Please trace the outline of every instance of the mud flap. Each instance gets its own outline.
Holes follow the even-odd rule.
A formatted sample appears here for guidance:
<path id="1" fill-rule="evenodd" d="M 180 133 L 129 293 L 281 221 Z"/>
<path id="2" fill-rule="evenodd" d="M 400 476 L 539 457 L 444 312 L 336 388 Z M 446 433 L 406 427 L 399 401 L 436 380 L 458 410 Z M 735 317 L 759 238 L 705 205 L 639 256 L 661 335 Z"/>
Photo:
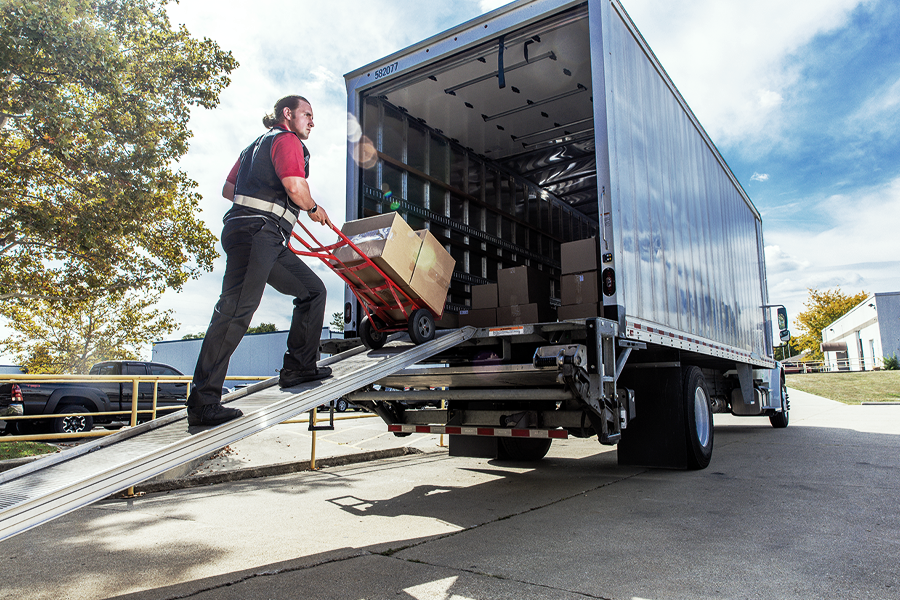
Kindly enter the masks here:
<path id="1" fill-rule="evenodd" d="M 632 377 L 622 385 L 634 390 L 635 400 L 635 418 L 622 433 L 622 437 L 617 447 L 619 465 L 680 469 L 688 469 L 687 444 L 683 396 L 682 373 L 680 367 L 643 370 L 642 377 Z"/>

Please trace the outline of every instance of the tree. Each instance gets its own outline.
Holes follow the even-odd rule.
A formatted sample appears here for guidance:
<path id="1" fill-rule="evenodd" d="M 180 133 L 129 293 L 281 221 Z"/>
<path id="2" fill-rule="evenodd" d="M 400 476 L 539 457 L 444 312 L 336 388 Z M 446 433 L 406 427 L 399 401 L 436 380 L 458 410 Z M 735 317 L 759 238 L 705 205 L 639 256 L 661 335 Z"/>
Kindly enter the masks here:
<path id="1" fill-rule="evenodd" d="M 103 360 L 135 360 L 140 358 L 139 349 L 147 340 L 156 339 L 174 331 L 176 324 L 170 311 L 162 311 L 152 308 L 158 300 L 158 294 L 154 292 L 143 293 L 118 291 L 102 296 L 90 296 L 65 303 L 52 302 L 42 298 L 19 300 L 12 310 L 11 319 L 15 322 L 18 333 L 0 341 L 0 345 L 5 351 L 16 355 L 17 361 L 31 373 L 87 373 L 92 365 Z"/>
<path id="2" fill-rule="evenodd" d="M 173 30 L 164 9 L 169 0 L 4 0 L 0 10 L 0 299 L 5 317 L 21 319 L 28 307 L 44 304 L 11 300 L 74 300 L 77 307 L 90 298 L 132 289 L 179 289 L 186 280 L 212 268 L 215 238 L 199 218 L 197 184 L 173 166 L 188 149 L 190 107 L 214 108 L 237 62 L 210 39 L 195 40 L 183 26 Z"/>
<path id="3" fill-rule="evenodd" d="M 259 325 L 254 327 L 249 327 L 247 331 L 248 334 L 265 333 L 274 332 L 278 331 L 274 323 L 263 323 Z"/>
<path id="4" fill-rule="evenodd" d="M 797 328 L 800 334 L 796 339 L 796 347 L 800 350 L 809 350 L 809 360 L 824 360 L 820 346 L 822 342 L 822 333 L 826 327 L 845 314 L 868 297 L 867 293 L 863 291 L 851 296 L 844 294 L 839 287 L 834 290 L 827 290 L 823 292 L 813 289 L 809 289 L 809 298 L 804 304 L 808 309 L 798 314 L 796 318 Z"/>
<path id="5" fill-rule="evenodd" d="M 330 325 L 330 329 L 336 331 L 343 332 L 345 327 L 343 312 L 339 311 L 332 314 L 332 319 Z"/>
<path id="6" fill-rule="evenodd" d="M 276 325 L 272 323 L 264 323 L 253 327 L 249 327 L 246 333 L 249 334 L 263 333 L 276 332 L 277 330 Z M 182 340 L 199 339 L 205 338 L 206 330 L 195 334 L 186 334 L 181 338 Z"/>

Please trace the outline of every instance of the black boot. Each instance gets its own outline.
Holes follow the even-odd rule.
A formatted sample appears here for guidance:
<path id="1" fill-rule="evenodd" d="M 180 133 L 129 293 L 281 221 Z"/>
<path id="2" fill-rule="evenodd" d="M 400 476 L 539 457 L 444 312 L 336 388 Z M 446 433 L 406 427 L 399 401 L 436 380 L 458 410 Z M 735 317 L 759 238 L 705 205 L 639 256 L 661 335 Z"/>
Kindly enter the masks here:
<path id="1" fill-rule="evenodd" d="M 243 415 L 242 411 L 238 409 L 226 407 L 220 403 L 217 403 L 188 408 L 188 424 L 191 426 L 206 426 L 217 425 L 239 417 Z"/>
<path id="2" fill-rule="evenodd" d="M 331 376 L 332 372 L 330 367 L 325 366 L 319 367 L 312 370 L 302 370 L 282 369 L 280 373 L 279 384 L 280 388 L 289 388 L 294 387 L 303 383 L 319 380 Z"/>

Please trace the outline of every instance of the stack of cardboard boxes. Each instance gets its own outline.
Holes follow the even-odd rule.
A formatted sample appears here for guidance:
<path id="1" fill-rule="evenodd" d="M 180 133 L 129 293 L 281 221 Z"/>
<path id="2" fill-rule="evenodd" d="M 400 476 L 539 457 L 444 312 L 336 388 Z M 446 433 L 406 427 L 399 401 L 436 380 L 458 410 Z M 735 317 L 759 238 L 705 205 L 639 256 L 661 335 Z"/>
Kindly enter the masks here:
<path id="1" fill-rule="evenodd" d="M 471 309 L 459 311 L 459 325 L 464 326 L 468 325 L 476 327 L 493 327 L 497 325 L 498 287 L 499 286 L 495 283 L 480 285 L 473 285 L 471 288 Z"/>
<path id="2" fill-rule="evenodd" d="M 400 288 L 414 300 L 426 306 L 439 317 L 443 312 L 455 261 L 434 236 L 426 230 L 413 231 L 397 212 L 346 222 L 341 231 Z M 393 295 L 385 286 L 384 278 L 369 265 L 354 271 L 350 278 L 356 283 L 356 277 L 371 289 L 361 292 L 372 300 L 375 306 L 383 307 L 397 305 Z M 348 267 L 360 266 L 363 261 L 350 246 L 342 246 L 334 250 L 334 257 Z M 406 321 L 402 311 L 395 309 L 386 312 L 396 322 Z M 342 268 L 338 262 L 335 267 Z"/>
<path id="3" fill-rule="evenodd" d="M 546 272 L 525 266 L 518 266 L 511 268 L 499 270 L 497 274 L 497 283 L 472 286 L 471 309 L 459 312 L 459 326 L 469 325 L 477 327 L 487 327 L 556 321 L 550 302 L 550 280 Z"/>
<path id="4" fill-rule="evenodd" d="M 498 304 L 497 315 L 498 325 L 515 325 L 556 321 L 550 302 L 550 280 L 547 273 L 527 266 L 519 266 L 498 271 Z"/>
<path id="5" fill-rule="evenodd" d="M 559 321 L 599 316 L 602 308 L 599 291 L 598 251 L 596 237 L 561 244 L 561 260 L 562 274 L 560 282 L 561 304 L 558 313 Z"/>

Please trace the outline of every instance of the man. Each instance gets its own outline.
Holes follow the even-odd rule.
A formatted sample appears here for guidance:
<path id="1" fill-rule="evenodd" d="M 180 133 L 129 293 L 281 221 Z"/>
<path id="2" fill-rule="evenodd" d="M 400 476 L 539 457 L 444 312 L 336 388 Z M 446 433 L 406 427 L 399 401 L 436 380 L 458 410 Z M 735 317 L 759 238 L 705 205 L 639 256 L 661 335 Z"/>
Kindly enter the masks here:
<path id="1" fill-rule="evenodd" d="M 330 227 L 329 215 L 312 199 L 306 179 L 309 172 L 309 153 L 304 144 L 314 126 L 311 104 L 302 96 L 287 96 L 276 103 L 274 113 L 263 118 L 263 125 L 270 129 L 244 150 L 226 180 L 222 195 L 235 203 L 225 216 L 221 242 L 227 258 L 221 293 L 203 342 L 187 404 L 189 425 L 216 425 L 241 416 L 241 411 L 221 405 L 221 393 L 230 358 L 249 326 L 267 283 L 280 292 L 294 297 L 294 310 L 279 382 L 282 388 L 331 376 L 330 367 L 317 367 L 316 358 L 324 317 L 326 289 L 323 283 L 302 260 L 287 248 L 286 241 L 301 210 L 313 221 Z"/>

